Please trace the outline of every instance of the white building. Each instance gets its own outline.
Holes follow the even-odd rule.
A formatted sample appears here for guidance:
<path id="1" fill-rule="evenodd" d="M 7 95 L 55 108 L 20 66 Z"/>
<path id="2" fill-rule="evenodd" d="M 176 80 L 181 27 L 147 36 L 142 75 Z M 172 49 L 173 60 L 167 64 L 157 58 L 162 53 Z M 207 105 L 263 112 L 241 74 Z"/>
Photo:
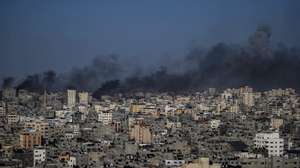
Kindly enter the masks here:
<path id="1" fill-rule="evenodd" d="M 67 106 L 70 108 L 74 107 L 76 104 L 76 90 L 67 90 Z"/>
<path id="2" fill-rule="evenodd" d="M 278 132 L 273 132 L 275 133 L 257 133 L 254 140 L 255 141 L 254 143 L 257 148 L 264 147 L 268 150 L 268 156 L 282 156 L 283 154 L 284 145 L 284 141 L 282 137 L 281 139 Z"/>
<path id="3" fill-rule="evenodd" d="M 112 123 L 112 112 L 108 111 L 102 111 L 98 113 L 98 121 L 103 123 L 103 125 L 108 125 Z"/>
<path id="4" fill-rule="evenodd" d="M 69 167 L 73 167 L 76 166 L 76 157 L 72 156 L 70 156 L 69 161 L 68 159 L 68 163 L 67 161 Z"/>
<path id="5" fill-rule="evenodd" d="M 220 126 L 221 122 L 220 120 L 211 120 L 210 123 L 210 125 L 212 129 L 216 129 Z"/>
<path id="6" fill-rule="evenodd" d="M 34 149 L 34 154 L 33 152 L 34 158 L 33 156 L 34 160 L 34 167 L 37 165 L 42 163 L 46 161 L 46 149 L 38 148 L 39 149 Z"/>

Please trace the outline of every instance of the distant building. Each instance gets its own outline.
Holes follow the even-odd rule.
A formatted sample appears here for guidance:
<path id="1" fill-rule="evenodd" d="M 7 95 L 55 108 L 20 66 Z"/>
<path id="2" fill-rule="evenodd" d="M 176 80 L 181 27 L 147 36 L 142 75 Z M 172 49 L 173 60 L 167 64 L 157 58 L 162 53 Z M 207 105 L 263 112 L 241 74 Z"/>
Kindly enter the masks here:
<path id="1" fill-rule="evenodd" d="M 5 103 L 1 102 L 0 103 L 0 127 L 5 126 L 7 124 L 7 120 L 6 109 Z"/>
<path id="2" fill-rule="evenodd" d="M 49 128 L 49 123 L 45 121 L 39 120 L 29 120 L 31 121 L 26 121 L 24 124 L 24 129 L 31 129 L 37 131 L 35 132 L 40 132 L 43 137 L 47 137 Z"/>
<path id="3" fill-rule="evenodd" d="M 16 96 L 16 89 L 12 88 L 6 88 L 2 91 L 2 95 L 3 99 L 14 99 Z"/>
<path id="4" fill-rule="evenodd" d="M 7 116 L 6 115 L 5 104 L 0 102 L 0 118 Z"/>
<path id="5" fill-rule="evenodd" d="M 254 143 L 257 148 L 265 147 L 268 151 L 268 156 L 281 156 L 283 155 L 284 143 L 284 139 L 279 137 L 279 133 L 275 132 L 273 133 L 260 133 L 256 134 L 254 141 L 255 141 Z"/>
<path id="6" fill-rule="evenodd" d="M 150 128 L 142 124 L 137 124 L 131 129 L 130 134 L 130 139 L 136 140 L 135 141 L 136 143 L 143 144 L 151 144 L 152 142 L 152 135 L 150 131 Z"/>
<path id="7" fill-rule="evenodd" d="M 184 163 L 185 165 L 185 160 L 165 160 L 164 163 L 165 161 L 165 166 L 170 167 L 178 167 L 183 165 Z"/>
<path id="8" fill-rule="evenodd" d="M 253 157 L 254 158 L 241 158 L 239 159 L 239 163 L 240 167 L 245 168 L 296 168 L 300 167 L 300 163 L 299 158 L 295 158 L 279 157 L 266 158 L 262 157 L 257 158 Z"/>
<path id="9" fill-rule="evenodd" d="M 67 105 L 70 109 L 71 108 L 75 107 L 76 103 L 76 90 L 67 90 Z"/>
<path id="10" fill-rule="evenodd" d="M 271 121 L 271 125 L 272 129 L 279 129 L 283 124 L 283 119 L 276 118 L 272 118 Z"/>
<path id="11" fill-rule="evenodd" d="M 241 87 L 239 90 L 241 91 L 239 92 L 243 94 L 244 93 L 252 93 L 253 92 L 253 88 L 252 88 L 248 86 L 243 86 L 245 87 Z"/>
<path id="12" fill-rule="evenodd" d="M 103 125 L 108 125 L 112 123 L 112 112 L 110 111 L 102 111 L 98 113 L 98 121 L 103 123 Z"/>
<path id="13" fill-rule="evenodd" d="M 42 137 L 41 133 L 31 130 L 29 130 L 22 132 L 20 135 L 20 144 L 21 148 L 28 149 L 33 149 L 35 145 L 36 146 L 40 146 L 42 143 Z"/>
<path id="14" fill-rule="evenodd" d="M 252 92 L 244 92 L 242 95 L 242 100 L 244 105 L 250 107 L 254 106 L 254 97 Z"/>
<path id="15" fill-rule="evenodd" d="M 138 103 L 132 103 L 130 107 L 130 112 L 135 113 L 137 113 L 142 112 L 145 106 L 144 104 Z"/>
<path id="16" fill-rule="evenodd" d="M 211 120 L 210 125 L 212 129 L 216 129 L 219 128 L 219 127 L 221 123 L 221 121 L 219 120 Z"/>
<path id="17" fill-rule="evenodd" d="M 16 114 L 11 114 L 7 115 L 7 120 L 8 124 L 14 124 L 18 122 L 19 122 L 20 118 L 20 116 Z"/>
<path id="18" fill-rule="evenodd" d="M 68 161 L 67 162 L 69 167 L 73 167 L 76 166 L 76 157 L 72 156 L 70 156 Z"/>
<path id="19" fill-rule="evenodd" d="M 192 163 L 188 163 L 183 165 L 182 168 L 221 168 L 221 165 L 219 164 L 210 164 L 209 158 L 201 158 L 194 160 Z"/>
<path id="20" fill-rule="evenodd" d="M 35 167 L 40 164 L 46 161 L 46 149 L 39 148 L 35 148 L 37 149 L 34 149 L 33 153 L 34 157 L 33 156 L 34 162 L 34 167 Z"/>
<path id="21" fill-rule="evenodd" d="M 89 96 L 88 92 L 79 92 L 78 94 L 79 100 L 79 104 L 84 105 L 88 105 L 89 101 Z"/>

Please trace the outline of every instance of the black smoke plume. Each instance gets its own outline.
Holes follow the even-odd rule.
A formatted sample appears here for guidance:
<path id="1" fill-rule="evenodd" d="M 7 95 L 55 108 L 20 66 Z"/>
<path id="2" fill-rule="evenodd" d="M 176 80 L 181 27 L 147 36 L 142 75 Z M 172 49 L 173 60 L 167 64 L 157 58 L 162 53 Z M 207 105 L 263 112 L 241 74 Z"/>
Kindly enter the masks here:
<path id="1" fill-rule="evenodd" d="M 91 62 L 93 63 L 82 68 L 76 68 L 71 71 L 70 74 L 67 74 L 67 85 L 81 90 L 94 90 L 106 81 L 116 79 L 114 78 L 119 78 L 122 76 L 124 71 L 122 66 L 119 62 L 119 56 L 117 55 L 104 55 L 97 57 Z"/>
<path id="2" fill-rule="evenodd" d="M 44 89 L 49 90 L 51 91 L 55 89 L 55 86 L 57 82 L 58 84 L 58 80 L 56 72 L 52 70 L 48 70 L 50 71 L 47 71 L 43 73 L 42 84 Z"/>
<path id="3" fill-rule="evenodd" d="M 273 88 L 284 88 L 291 87 L 296 89 L 300 89 L 300 79 L 297 77 L 300 72 L 300 59 L 299 50 L 294 48 L 289 48 L 282 44 L 272 48 L 270 43 L 272 32 L 270 27 L 266 26 L 259 26 L 252 36 L 250 36 L 248 45 L 242 47 L 240 46 L 229 45 L 224 43 L 219 43 L 204 52 L 202 48 L 194 48 L 188 53 L 183 64 L 187 64 L 188 67 L 192 67 L 197 66 L 193 69 L 187 69 L 184 73 L 178 74 L 169 73 L 165 67 L 149 75 L 138 77 L 135 76 L 127 78 L 118 89 L 123 89 L 123 92 L 140 91 L 155 91 L 159 92 L 164 91 L 175 92 L 190 91 L 212 87 L 220 88 L 237 87 L 248 85 L 252 86 L 259 90 L 263 90 Z"/>
<path id="4" fill-rule="evenodd" d="M 104 82 L 101 86 L 101 87 L 97 89 L 97 90 L 93 92 L 93 97 L 100 99 L 101 97 L 101 95 L 112 94 L 112 93 L 116 93 L 120 91 L 120 81 L 118 80 L 109 80 L 111 81 Z"/>
<path id="5" fill-rule="evenodd" d="M 70 87 L 81 90 L 95 91 L 93 95 L 96 97 L 106 94 L 121 92 L 149 91 L 158 92 L 178 92 L 191 91 L 213 87 L 219 88 L 238 87 L 245 85 L 249 85 L 259 90 L 275 88 L 284 88 L 291 87 L 300 90 L 300 79 L 298 75 L 300 72 L 300 54 L 299 49 L 287 47 L 283 44 L 279 44 L 275 47 L 271 45 L 272 29 L 268 26 L 259 26 L 253 34 L 249 37 L 248 44 L 241 46 L 219 43 L 208 49 L 204 49 L 201 47 L 194 47 L 180 60 L 170 64 L 161 66 L 158 70 L 142 75 L 138 72 L 130 72 L 130 69 L 139 69 L 140 67 L 134 68 L 123 63 L 117 55 L 106 55 L 95 58 L 91 64 L 80 68 L 74 68 L 71 72 L 61 75 L 56 75 L 56 73 L 50 72 L 38 75 L 30 75 L 17 87 L 33 91 L 38 91 L 47 88 L 65 89 L 66 87 Z M 167 69 L 175 69 L 178 67 L 187 67 L 183 71 L 176 73 Z M 172 64 L 174 67 L 167 66 Z M 130 62 L 134 63 L 134 59 Z"/>
<path id="6" fill-rule="evenodd" d="M 22 89 L 27 90 L 33 92 L 42 92 L 45 90 L 50 91 L 54 91 L 58 89 L 56 88 L 60 86 L 59 85 L 60 82 L 57 76 L 55 71 L 51 70 L 47 71 L 46 71 L 41 74 L 36 74 L 27 76 L 17 87 L 18 90 Z"/>
<path id="7" fill-rule="evenodd" d="M 35 75 L 31 75 L 27 76 L 25 80 L 17 86 L 18 91 L 19 90 L 24 89 L 22 90 L 27 90 L 31 92 L 42 92 L 43 90 L 43 86 L 41 82 L 41 78 L 39 74 L 33 74 Z"/>
<path id="8" fill-rule="evenodd" d="M 4 89 L 13 87 L 14 81 L 15 80 L 14 77 L 5 77 L 3 80 L 2 84 L 2 88 Z"/>

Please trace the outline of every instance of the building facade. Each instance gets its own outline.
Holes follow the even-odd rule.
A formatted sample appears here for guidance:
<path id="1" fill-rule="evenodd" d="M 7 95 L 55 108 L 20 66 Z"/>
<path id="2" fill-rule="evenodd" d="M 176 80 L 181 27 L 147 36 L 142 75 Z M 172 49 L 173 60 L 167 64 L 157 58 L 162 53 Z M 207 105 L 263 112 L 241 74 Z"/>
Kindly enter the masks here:
<path id="1" fill-rule="evenodd" d="M 268 150 L 268 156 L 282 156 L 283 154 L 284 146 L 284 142 L 283 138 L 280 138 L 279 133 L 275 132 L 273 133 L 260 133 L 256 134 L 254 141 L 255 141 L 255 146 L 258 148 L 264 147 L 265 148 Z"/>
<path id="2" fill-rule="evenodd" d="M 21 148 L 28 149 L 32 149 L 35 147 L 33 146 L 38 146 L 42 145 L 42 135 L 38 132 L 31 130 L 30 131 L 26 131 L 21 133 L 20 136 L 20 144 Z"/>
<path id="3" fill-rule="evenodd" d="M 67 90 L 67 105 L 70 109 L 71 108 L 75 107 L 76 103 L 76 90 Z"/>

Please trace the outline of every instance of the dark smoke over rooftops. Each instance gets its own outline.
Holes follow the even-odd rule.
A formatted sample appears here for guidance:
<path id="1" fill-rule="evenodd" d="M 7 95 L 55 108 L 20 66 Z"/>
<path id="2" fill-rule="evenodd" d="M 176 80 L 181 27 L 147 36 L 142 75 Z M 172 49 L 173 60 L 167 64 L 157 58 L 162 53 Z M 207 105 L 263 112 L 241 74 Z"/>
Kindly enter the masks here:
<path id="1" fill-rule="evenodd" d="M 207 88 L 210 87 L 224 88 L 231 87 L 238 87 L 244 85 L 250 85 L 260 90 L 280 87 L 284 88 L 289 87 L 299 89 L 300 81 L 297 76 L 300 71 L 300 58 L 299 51 L 294 48 L 289 48 L 282 44 L 272 48 L 270 44 L 272 32 L 270 27 L 266 26 L 259 26 L 255 32 L 249 38 L 249 44 L 244 47 L 237 46 L 220 43 L 216 44 L 206 51 L 200 48 L 193 48 L 185 57 L 182 63 L 185 67 L 194 67 L 193 69 L 187 68 L 185 72 L 178 74 L 168 72 L 166 68 L 162 68 L 148 75 L 140 77 L 131 76 L 117 86 L 114 82 L 109 81 L 104 84 L 95 92 L 95 96 L 108 93 L 106 92 L 117 91 L 169 91 L 176 92 Z M 108 87 L 109 83 L 112 87 Z M 116 88 L 112 89 L 113 85 Z"/>
<path id="2" fill-rule="evenodd" d="M 2 88 L 9 88 L 13 86 L 14 82 L 14 78 L 12 77 L 5 77 L 3 80 L 2 84 Z"/>
<path id="3" fill-rule="evenodd" d="M 108 80 L 111 80 L 117 78 L 121 78 L 125 73 L 124 68 L 119 61 L 119 56 L 117 55 L 104 55 L 97 57 L 93 60 L 91 64 L 82 68 L 76 68 L 71 71 L 67 76 L 68 81 L 67 82 L 68 86 L 79 89 L 84 90 L 93 90 L 100 86 L 98 86 L 98 85 Z"/>
<path id="4" fill-rule="evenodd" d="M 144 91 L 168 91 L 177 92 L 214 87 L 220 88 L 237 87 L 244 85 L 249 85 L 258 89 L 283 88 L 290 87 L 300 89 L 300 80 L 297 75 L 300 71 L 300 54 L 298 48 L 289 48 L 283 44 L 279 44 L 274 47 L 271 44 L 272 31 L 270 27 L 266 26 L 259 26 L 255 32 L 249 37 L 247 46 L 239 46 L 223 43 L 219 43 L 213 46 L 209 49 L 204 49 L 200 47 L 194 47 L 183 57 L 175 63 L 170 63 L 162 66 L 157 70 L 141 76 L 141 67 L 134 65 L 135 61 L 131 60 L 131 64 L 125 63 L 116 55 L 104 55 L 95 58 L 91 64 L 80 68 L 74 68 L 70 73 L 57 75 L 53 70 L 39 75 L 30 75 L 16 88 L 23 89 L 27 89 L 31 91 L 40 91 L 44 89 L 53 90 L 61 90 L 68 87 L 83 90 L 95 91 L 93 96 L 97 97 L 103 94 L 107 94 L 119 92 Z M 181 72 L 172 72 L 167 69 L 175 69 L 180 67 L 185 69 Z"/>

